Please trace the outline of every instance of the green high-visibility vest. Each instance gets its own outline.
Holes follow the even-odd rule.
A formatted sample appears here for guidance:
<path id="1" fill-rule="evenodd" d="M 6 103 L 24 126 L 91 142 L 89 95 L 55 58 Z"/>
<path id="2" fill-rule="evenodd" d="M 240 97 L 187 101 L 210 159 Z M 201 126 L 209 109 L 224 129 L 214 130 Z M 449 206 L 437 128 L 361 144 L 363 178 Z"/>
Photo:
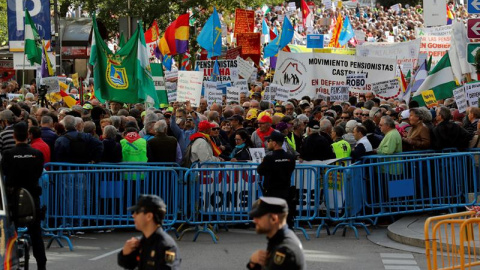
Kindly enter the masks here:
<path id="1" fill-rule="evenodd" d="M 291 138 L 288 137 L 290 136 L 287 136 L 285 137 L 287 141 L 287 142 L 292 148 L 292 149 L 296 151 L 296 145 L 294 135 L 295 134 L 291 133 Z"/>
<path id="2" fill-rule="evenodd" d="M 351 153 L 351 147 L 349 143 L 344 140 L 340 140 L 332 144 L 332 147 L 337 159 L 350 157 Z"/>

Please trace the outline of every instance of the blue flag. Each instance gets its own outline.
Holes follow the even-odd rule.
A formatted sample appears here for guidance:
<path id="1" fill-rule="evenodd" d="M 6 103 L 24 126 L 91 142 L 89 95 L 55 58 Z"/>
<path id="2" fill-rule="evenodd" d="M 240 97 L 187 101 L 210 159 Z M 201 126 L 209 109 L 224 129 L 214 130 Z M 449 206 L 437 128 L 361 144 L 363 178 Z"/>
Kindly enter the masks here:
<path id="1" fill-rule="evenodd" d="M 278 52 L 278 51 L 283 49 L 286 45 L 290 43 L 294 35 L 294 29 L 289 19 L 285 16 L 282 28 L 282 33 L 278 36 L 265 47 L 264 52 L 264 58 L 275 56 Z"/>
<path id="2" fill-rule="evenodd" d="M 219 74 L 220 76 L 219 65 L 218 60 L 215 60 L 214 66 L 213 68 L 213 72 L 211 74 L 211 81 L 212 81 L 216 82 L 218 78 Z"/>
<path id="3" fill-rule="evenodd" d="M 345 18 L 342 27 L 339 37 L 338 42 L 341 46 L 345 45 L 347 42 L 355 36 L 353 28 L 351 24 L 348 16 L 345 16 Z"/>
<path id="4" fill-rule="evenodd" d="M 266 19 L 263 19 L 262 22 L 262 35 L 266 36 L 268 37 L 267 42 L 271 41 L 270 40 L 270 30 L 266 22 Z"/>
<path id="5" fill-rule="evenodd" d="M 172 65 L 172 57 L 169 55 L 165 55 L 162 62 L 166 69 L 170 71 L 171 71 Z"/>
<path id="6" fill-rule="evenodd" d="M 221 55 L 222 35 L 222 30 L 218 14 L 215 7 L 213 13 L 209 18 L 203 27 L 200 33 L 197 38 L 197 43 L 203 48 L 208 51 L 208 58 Z"/>

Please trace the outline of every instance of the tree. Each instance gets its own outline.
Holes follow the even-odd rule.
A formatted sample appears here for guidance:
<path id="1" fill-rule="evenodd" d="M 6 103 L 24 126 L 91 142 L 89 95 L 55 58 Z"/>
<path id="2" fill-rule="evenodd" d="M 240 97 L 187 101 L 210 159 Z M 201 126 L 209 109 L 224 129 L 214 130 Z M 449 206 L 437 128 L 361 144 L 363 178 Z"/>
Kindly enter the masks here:
<path id="1" fill-rule="evenodd" d="M 8 39 L 8 32 L 7 13 L 7 1 L 0 1 L 0 46 L 3 46 L 7 45 Z"/>

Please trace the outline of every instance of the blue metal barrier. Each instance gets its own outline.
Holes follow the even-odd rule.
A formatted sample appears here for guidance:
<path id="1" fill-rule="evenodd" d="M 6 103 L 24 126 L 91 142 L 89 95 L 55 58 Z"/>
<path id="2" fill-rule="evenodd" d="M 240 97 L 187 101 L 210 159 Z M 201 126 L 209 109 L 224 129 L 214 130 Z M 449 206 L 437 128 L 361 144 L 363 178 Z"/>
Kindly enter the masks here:
<path id="1" fill-rule="evenodd" d="M 369 164 L 355 165 L 330 169 L 324 177 L 323 186 L 324 190 L 331 189 L 325 193 L 325 200 L 328 206 L 332 211 L 327 212 L 329 219 L 342 222 L 336 226 L 334 232 L 341 227 L 353 229 L 358 239 L 358 235 L 355 225 L 363 226 L 368 233 L 367 229 L 363 223 L 357 223 L 356 220 L 374 219 L 374 225 L 379 217 L 446 209 L 453 210 L 457 207 L 475 204 L 477 195 L 477 172 L 472 155 L 467 153 L 450 153 L 452 154 L 428 157 Z M 474 199 L 469 198 L 469 193 L 473 193 Z"/>
<path id="2" fill-rule="evenodd" d="M 121 228 L 134 227 L 132 215 L 126 209 L 130 206 L 135 204 L 139 194 L 154 194 L 162 197 L 167 206 L 167 212 L 164 221 L 164 226 L 168 228 L 177 222 L 180 214 L 180 188 L 183 184 L 174 168 L 136 167 L 121 169 L 115 169 L 104 165 L 93 170 L 47 171 L 41 179 L 43 194 L 40 202 L 47 207 L 46 217 L 42 228 L 48 232 L 56 232 L 55 236 L 49 241 L 48 248 L 54 240 L 61 244 L 59 239 L 65 239 L 72 251 L 73 247 L 68 238 L 62 233 L 76 230 Z"/>

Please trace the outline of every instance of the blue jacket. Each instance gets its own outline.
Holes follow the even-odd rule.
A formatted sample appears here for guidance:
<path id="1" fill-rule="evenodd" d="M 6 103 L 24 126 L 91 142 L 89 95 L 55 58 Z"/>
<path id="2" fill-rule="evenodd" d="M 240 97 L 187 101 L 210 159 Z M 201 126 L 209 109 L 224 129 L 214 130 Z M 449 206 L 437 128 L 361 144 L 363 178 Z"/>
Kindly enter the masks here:
<path id="1" fill-rule="evenodd" d="M 103 153 L 104 146 L 102 142 L 89 134 L 80 133 L 75 130 L 70 130 L 72 131 L 67 131 L 66 135 L 68 135 L 73 138 L 77 138 L 77 135 L 80 134 L 80 138 L 86 143 L 89 155 L 87 159 L 89 159 L 81 163 L 87 163 L 92 161 L 97 162 L 101 160 Z M 70 146 L 70 139 L 64 135 L 58 138 L 55 143 L 54 151 L 55 161 L 58 162 L 73 162 L 76 153 L 72 153 Z"/>
<path id="2" fill-rule="evenodd" d="M 53 152 L 55 143 L 59 136 L 51 129 L 47 127 L 42 127 L 41 130 L 41 137 L 43 141 L 45 141 L 50 148 L 51 153 Z"/>

